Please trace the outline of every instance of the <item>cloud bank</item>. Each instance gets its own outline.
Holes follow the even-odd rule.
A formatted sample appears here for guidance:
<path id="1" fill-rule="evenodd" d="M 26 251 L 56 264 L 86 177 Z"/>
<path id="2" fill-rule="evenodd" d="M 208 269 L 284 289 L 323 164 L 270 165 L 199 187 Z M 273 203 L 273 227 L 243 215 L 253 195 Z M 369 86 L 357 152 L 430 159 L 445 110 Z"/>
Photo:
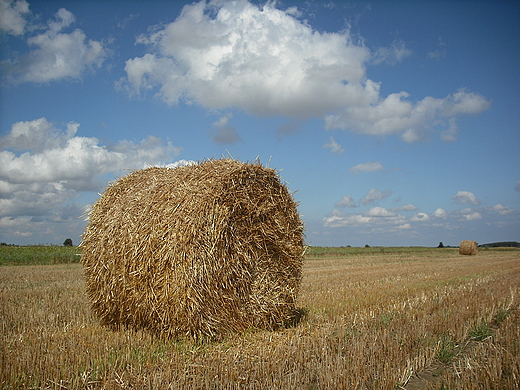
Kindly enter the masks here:
<path id="1" fill-rule="evenodd" d="M 423 235 L 422 239 L 428 240 L 436 236 L 450 238 L 452 231 L 473 229 L 475 222 L 483 220 L 487 225 L 500 227 L 509 226 L 518 226 L 519 211 L 501 204 L 496 204 L 491 207 L 479 206 L 480 202 L 473 193 L 466 191 L 458 191 L 452 199 L 459 200 L 458 204 L 472 206 L 449 211 L 439 207 L 432 212 L 421 212 L 415 205 L 409 204 L 393 208 L 388 208 L 381 206 L 371 206 L 375 202 L 384 201 L 394 191 L 390 190 L 383 192 L 373 188 L 356 203 L 352 195 L 343 196 L 341 200 L 334 205 L 335 209 L 324 217 L 321 222 L 322 227 L 330 234 L 331 230 L 340 230 L 342 235 L 356 240 L 380 237 L 385 234 L 392 233 L 403 235 L 407 238 Z M 362 208 L 358 213 L 347 212 L 346 209 L 355 207 Z M 316 231 L 312 234 L 321 234 Z M 459 242 L 452 242 L 453 245 Z M 507 219 L 502 218 L 507 215 Z"/>
<path id="2" fill-rule="evenodd" d="M 298 13 L 294 8 L 284 11 L 276 8 L 275 2 L 269 2 L 262 7 L 244 1 L 230 2 L 202 2 L 184 6 L 181 14 L 174 22 L 154 27 L 151 32 L 138 37 L 137 42 L 146 45 L 147 54 L 126 61 L 126 76 L 117 83 L 132 95 L 150 91 L 165 102 L 174 105 L 182 101 L 191 104 L 195 103 L 212 110 L 238 109 L 250 114 L 273 117 L 280 116 L 302 119 L 314 117 L 323 118 L 326 129 L 347 129 L 358 133 L 382 136 L 393 134 L 410 143 L 424 139 L 427 134 L 437 129 L 441 130 L 441 138 L 447 141 L 456 139 L 458 116 L 477 114 L 489 108 L 490 102 L 481 95 L 461 89 L 443 98 L 426 97 L 419 101 L 411 101 L 407 92 L 401 91 L 385 96 L 381 96 L 379 83 L 366 77 L 367 66 L 384 62 L 396 64 L 411 54 L 403 42 L 397 41 L 387 48 L 380 48 L 373 51 L 354 40 L 348 30 L 335 33 L 319 32 L 297 17 Z"/>
<path id="3" fill-rule="evenodd" d="M 182 148 L 167 144 L 157 137 L 149 136 L 138 143 L 126 140 L 107 146 L 101 145 L 98 139 L 89 137 L 81 137 L 76 135 L 80 125 L 74 122 L 68 123 L 65 129 L 60 129 L 45 118 L 35 120 L 15 123 L 8 134 L 0 139 L 0 217 L 39 216 L 48 215 L 61 205 L 77 196 L 80 191 L 92 191 L 101 188 L 100 178 L 107 173 L 117 173 L 127 169 L 138 169 L 149 165 L 162 164 L 181 152 Z"/>

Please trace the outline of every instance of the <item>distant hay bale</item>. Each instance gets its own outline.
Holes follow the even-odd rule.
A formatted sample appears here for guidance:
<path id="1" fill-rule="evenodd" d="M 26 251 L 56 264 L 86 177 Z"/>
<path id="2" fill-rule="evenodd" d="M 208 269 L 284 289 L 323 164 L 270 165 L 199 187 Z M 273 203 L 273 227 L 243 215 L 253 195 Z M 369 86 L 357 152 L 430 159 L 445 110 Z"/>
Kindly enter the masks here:
<path id="1" fill-rule="evenodd" d="M 93 310 L 104 324 L 117 328 L 121 325 L 137 329 L 145 329 L 171 337 L 218 337 L 252 328 L 275 329 L 291 321 L 300 284 L 304 253 L 303 228 L 294 199 L 274 169 L 263 167 L 259 163 L 249 164 L 230 159 L 221 159 L 173 169 L 155 167 L 133 172 L 110 185 L 89 212 L 89 221 L 81 244 L 88 296 Z"/>
<path id="2" fill-rule="evenodd" d="M 476 255 L 478 252 L 478 245 L 476 241 L 462 240 L 459 246 L 459 254 L 462 255 Z"/>

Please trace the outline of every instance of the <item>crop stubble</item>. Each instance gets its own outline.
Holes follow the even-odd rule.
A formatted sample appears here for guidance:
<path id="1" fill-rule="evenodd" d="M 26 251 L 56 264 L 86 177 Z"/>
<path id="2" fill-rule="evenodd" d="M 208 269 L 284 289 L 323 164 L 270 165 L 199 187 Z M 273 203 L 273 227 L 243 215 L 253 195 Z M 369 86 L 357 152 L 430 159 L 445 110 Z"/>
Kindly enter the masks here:
<path id="1" fill-rule="evenodd" d="M 474 256 L 460 256 L 454 249 L 433 249 L 429 251 L 390 251 L 338 256 L 307 256 L 298 306 L 303 317 L 293 327 L 275 332 L 253 331 L 218 342 L 199 343 L 163 340 L 143 331 L 124 330 L 115 332 L 101 326 L 90 312 L 80 264 L 63 265 L 0 267 L 0 303 L 1 381 L 3 389 L 20 388 L 172 388 L 199 389 L 212 388 L 235 389 L 395 389 L 442 388 L 475 389 L 484 384 L 489 388 L 518 388 L 520 364 L 520 315 L 518 310 L 520 287 L 520 251 L 485 250 Z"/>

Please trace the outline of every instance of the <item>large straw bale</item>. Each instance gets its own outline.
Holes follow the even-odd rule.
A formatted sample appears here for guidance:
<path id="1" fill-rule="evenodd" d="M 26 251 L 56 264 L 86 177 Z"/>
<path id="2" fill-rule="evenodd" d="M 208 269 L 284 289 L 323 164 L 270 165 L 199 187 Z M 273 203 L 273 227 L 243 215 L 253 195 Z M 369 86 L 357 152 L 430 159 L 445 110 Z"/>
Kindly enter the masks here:
<path id="1" fill-rule="evenodd" d="M 155 167 L 133 172 L 110 185 L 92 208 L 81 246 L 88 294 L 92 308 L 104 324 L 117 328 L 121 326 L 146 329 L 171 337 L 218 337 L 254 327 L 274 330 L 290 321 L 295 311 L 295 300 L 300 286 L 304 249 L 303 228 L 294 199 L 274 169 L 264 167 L 258 163 L 249 164 L 230 159 L 204 161 L 200 164 L 172 169 Z"/>
<path id="2" fill-rule="evenodd" d="M 459 254 L 462 255 L 476 255 L 478 252 L 478 245 L 476 241 L 464 240 L 460 242 L 459 249 Z"/>

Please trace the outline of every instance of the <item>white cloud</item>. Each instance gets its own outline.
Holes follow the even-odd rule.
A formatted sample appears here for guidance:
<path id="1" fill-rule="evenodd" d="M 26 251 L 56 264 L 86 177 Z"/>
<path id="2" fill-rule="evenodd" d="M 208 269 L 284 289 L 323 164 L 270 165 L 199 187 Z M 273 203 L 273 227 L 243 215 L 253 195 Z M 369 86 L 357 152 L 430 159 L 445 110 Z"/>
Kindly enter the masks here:
<path id="1" fill-rule="evenodd" d="M 513 209 L 502 205 L 503 204 L 496 204 L 489 210 L 496 212 L 497 212 L 501 215 L 510 215 L 515 213 L 517 211 Z"/>
<path id="2" fill-rule="evenodd" d="M 24 15 L 29 13 L 29 4 L 24 0 L 12 1 L 14 0 L 0 0 L 0 29 L 12 35 L 21 35 L 25 32 L 26 21 Z"/>
<path id="3" fill-rule="evenodd" d="M 0 236 L 3 242 L 20 243 L 25 243 L 29 242 L 46 244 L 50 243 L 55 244 L 62 244 L 66 238 L 71 238 L 76 246 L 79 242 L 79 236 L 83 233 L 85 226 L 84 219 L 79 217 L 84 214 L 84 208 L 76 203 L 65 205 L 66 206 L 56 208 L 44 216 L 34 216 L 0 217 Z"/>
<path id="4" fill-rule="evenodd" d="M 54 128 L 53 124 L 47 121 L 45 117 L 31 121 L 21 121 L 13 124 L 10 132 L 4 137 L 0 139 L 0 149 L 8 148 L 17 151 L 31 150 L 34 152 L 61 147 L 76 134 L 79 124 L 73 122 L 67 123 L 67 131 L 58 131 Z"/>
<path id="5" fill-rule="evenodd" d="M 429 221 L 430 219 L 429 215 L 425 213 L 419 212 L 420 213 L 416 213 L 410 220 L 413 222 L 422 222 Z"/>
<path id="6" fill-rule="evenodd" d="M 458 129 L 455 118 L 450 118 L 448 121 L 448 127 L 447 129 L 440 132 L 440 136 L 442 140 L 448 142 L 452 142 L 456 140 L 457 139 Z"/>
<path id="7" fill-rule="evenodd" d="M 352 167 L 349 171 L 356 174 L 362 172 L 366 173 L 369 172 L 373 172 L 377 171 L 384 170 L 384 169 L 383 165 L 379 162 L 368 162 L 366 163 L 357 165 Z"/>
<path id="8" fill-rule="evenodd" d="M 8 60 L 2 63 L 6 73 L 11 81 L 16 83 L 27 82 L 45 83 L 65 79 L 79 79 L 88 70 L 100 67 L 107 55 L 107 50 L 101 42 L 88 39 L 82 29 L 76 29 L 69 33 L 61 32 L 70 27 L 75 21 L 75 15 L 62 7 L 55 15 L 55 19 L 48 22 L 45 31 L 41 34 L 32 36 L 27 39 L 27 43 L 31 49 L 29 53 L 20 57 Z"/>
<path id="9" fill-rule="evenodd" d="M 391 209 L 394 211 L 413 211 L 418 209 L 417 207 L 411 204 L 409 204 L 402 206 Z"/>
<path id="10" fill-rule="evenodd" d="M 402 216 L 394 212 L 388 210 L 382 207 L 374 207 L 361 214 L 344 214 L 336 209 L 331 215 L 323 219 L 323 226 L 332 228 L 347 227 L 358 227 L 362 226 L 371 228 L 386 229 L 393 229 L 397 228 L 401 229 L 406 228 L 406 219 Z"/>
<path id="11" fill-rule="evenodd" d="M 374 207 L 370 209 L 365 213 L 369 216 L 374 217 L 393 217 L 397 215 L 395 212 L 392 212 L 382 207 Z"/>
<path id="12" fill-rule="evenodd" d="M 352 44 L 349 34 L 330 34 L 317 32 L 291 15 L 275 8 L 273 3 L 268 3 L 261 9 L 250 3 L 244 1 L 206 4 L 202 2 L 186 6 L 176 21 L 150 34 L 141 36 L 137 41 L 152 46 L 152 53 L 126 61 L 128 87 L 137 93 L 142 89 L 160 86 L 159 96 L 170 104 L 177 104 L 180 99 L 196 102 L 207 108 L 216 109 L 238 107 L 249 113 L 270 116 L 284 115 L 298 118 L 324 115 L 332 108 L 340 107 L 345 100 L 345 83 L 359 83 L 364 77 L 364 63 L 369 57 L 369 49 Z"/>
<path id="13" fill-rule="evenodd" d="M 400 225 L 396 226 L 396 229 L 402 230 L 406 230 L 411 229 L 411 225 L 408 223 L 407 223 Z"/>
<path id="14" fill-rule="evenodd" d="M 456 128 L 456 118 L 461 115 L 474 115 L 488 108 L 490 103 L 480 95 L 462 90 L 441 99 L 428 97 L 416 102 L 409 100 L 409 94 L 402 91 L 383 97 L 380 93 L 380 84 L 367 78 L 366 66 L 372 61 L 396 63 L 411 53 L 402 41 L 396 41 L 390 48 L 380 49 L 373 54 L 366 46 L 355 43 L 348 31 L 329 33 L 316 31 L 307 23 L 297 19 L 294 7 L 284 12 L 276 8 L 276 3 L 269 2 L 260 8 L 246 1 L 206 3 L 202 2 L 184 6 L 182 13 L 174 22 L 153 28 L 150 33 L 140 36 L 137 42 L 148 46 L 148 52 L 142 56 L 127 60 L 125 68 L 126 76 L 117 83 L 131 94 L 138 94 L 145 90 L 151 90 L 168 104 L 177 104 L 181 101 L 198 104 L 208 109 L 238 108 L 249 114 L 298 118 L 323 117 L 327 129 L 349 129 L 359 133 L 377 135 L 399 134 L 406 142 L 415 142 L 423 139 L 428 132 L 435 128 L 443 129 L 448 126 L 451 130 L 443 135 L 443 139 L 451 139 Z"/>
<path id="15" fill-rule="evenodd" d="M 470 212 L 472 213 L 463 214 L 463 217 L 468 221 L 478 220 L 482 219 L 482 215 L 478 212 Z"/>
<path id="16" fill-rule="evenodd" d="M 372 62 L 375 64 L 379 64 L 385 62 L 391 65 L 395 65 L 400 62 L 405 58 L 410 56 L 412 53 L 411 49 L 406 48 L 405 42 L 401 40 L 396 40 L 388 47 L 383 47 L 379 48 L 373 53 L 372 58 Z"/>
<path id="17" fill-rule="evenodd" d="M 496 204 L 491 207 L 466 207 L 462 209 L 449 212 L 442 208 L 438 208 L 430 214 L 422 212 L 415 206 L 410 204 L 390 209 L 378 206 L 374 207 L 367 207 L 368 203 L 356 205 L 351 195 L 342 197 L 340 202 L 336 203 L 333 211 L 322 219 L 322 227 L 338 237 L 344 237 L 361 242 L 379 237 L 388 240 L 388 245 L 393 245 L 387 237 L 392 237 L 397 240 L 404 238 L 408 240 L 416 238 L 428 242 L 436 237 L 443 237 L 444 242 L 449 238 L 454 242 L 458 241 L 454 238 L 468 229 L 474 229 L 476 234 L 481 234 L 480 227 L 485 225 L 492 226 L 502 229 L 513 229 L 518 226 L 518 211 L 501 204 Z M 458 200 L 469 203 L 476 202 L 476 197 L 469 196 L 467 192 L 461 191 Z M 346 212 L 344 207 L 351 207 L 351 206 L 366 207 L 365 210 L 355 214 Z M 380 191 L 372 189 L 365 198 L 378 199 L 382 196 Z M 412 211 L 413 215 L 400 215 L 401 211 L 408 212 Z M 437 244 L 433 241 L 430 245 Z"/>
<path id="18" fill-rule="evenodd" d="M 409 94 L 405 92 L 393 93 L 383 99 L 379 95 L 380 86 L 368 80 L 373 90 L 373 100 L 367 104 L 350 105 L 345 107 L 341 113 L 327 116 L 325 120 L 327 128 L 350 129 L 363 134 L 380 135 L 400 134 L 404 141 L 411 143 L 424 139 L 426 132 L 436 127 L 449 128 L 442 133 L 442 138 L 449 141 L 454 139 L 456 127 L 456 117 L 463 115 L 473 115 L 481 112 L 489 108 L 490 102 L 480 95 L 463 90 L 459 90 L 454 94 L 442 99 L 427 97 L 416 103 L 407 100 Z"/>
<path id="19" fill-rule="evenodd" d="M 461 204 L 467 204 L 478 205 L 481 203 L 480 202 L 477 198 L 472 192 L 466 191 L 458 191 L 455 195 L 451 197 L 456 203 Z"/>
<path id="20" fill-rule="evenodd" d="M 0 186 L 2 189 L 0 192 L 0 217 L 25 215 L 36 216 L 46 215 L 54 209 L 75 196 L 76 192 L 72 189 L 64 187 L 62 183 L 58 182 L 22 184 L 14 184 L 4 180 L 0 180 Z"/>
<path id="21" fill-rule="evenodd" d="M 356 204 L 351 194 L 347 196 L 343 196 L 341 200 L 335 204 L 335 207 L 356 207 Z"/>
<path id="22" fill-rule="evenodd" d="M 376 189 L 372 188 L 373 189 L 370 189 L 367 195 L 360 200 L 361 204 L 367 205 L 378 201 L 386 198 L 390 196 L 392 192 L 393 191 L 389 190 L 382 192 Z"/>
<path id="23" fill-rule="evenodd" d="M 332 153 L 342 154 L 345 150 L 341 147 L 341 145 L 336 142 L 332 136 L 330 138 L 330 142 L 324 145 L 323 144 L 323 148 L 330 148 Z"/>
<path id="24" fill-rule="evenodd" d="M 0 216 L 44 215 L 70 199 L 78 195 L 78 191 L 99 189 L 99 177 L 110 172 L 116 173 L 126 169 L 135 169 L 142 168 L 148 164 L 156 164 L 169 160 L 182 150 L 151 135 L 139 143 L 125 140 L 109 146 L 100 145 L 98 139 L 76 136 L 79 124 L 72 122 L 68 124 L 66 130 L 60 130 L 43 118 L 33 121 L 16 123 L 5 137 L 0 138 L 1 149 L 0 154 Z"/>
<path id="25" fill-rule="evenodd" d="M 446 219 L 447 217 L 447 213 L 444 209 L 440 208 L 437 208 L 432 214 L 433 217 L 442 219 Z"/>
<path id="26" fill-rule="evenodd" d="M 232 144 L 238 142 L 242 140 L 236 131 L 234 127 L 229 125 L 229 121 L 234 116 L 230 113 L 224 116 L 223 116 L 212 125 L 215 130 L 215 132 L 212 137 L 214 141 L 219 144 Z"/>
<path id="27" fill-rule="evenodd" d="M 182 159 L 173 163 L 167 164 L 160 164 L 156 165 L 156 166 L 174 169 L 179 167 L 196 165 L 199 164 L 195 161 L 191 160 L 186 160 Z"/>
<path id="28" fill-rule="evenodd" d="M 350 225 L 355 226 L 367 224 L 371 221 L 372 218 L 361 215 L 350 215 L 344 216 L 336 215 L 332 215 L 332 216 L 324 218 L 323 222 L 325 227 L 333 227 L 331 228 L 338 227 L 348 226 Z"/>
<path id="29" fill-rule="evenodd" d="M 7 150 L 0 151 L 0 178 L 16 184 L 40 182 L 53 182 L 66 181 L 66 186 L 75 189 L 84 189 L 96 187 L 94 180 L 97 176 L 123 169 L 141 168 L 145 163 L 152 163 L 166 159 L 171 155 L 178 152 L 178 148 L 171 145 L 163 145 L 163 141 L 153 136 L 149 136 L 138 144 L 124 140 L 115 145 L 109 147 L 101 146 L 96 138 L 76 137 L 71 138 L 62 146 L 35 153 L 26 152 L 19 155 Z"/>
<path id="30" fill-rule="evenodd" d="M 490 102 L 478 94 L 470 93 L 463 89 L 462 89 L 451 95 L 449 95 L 442 103 L 440 111 L 440 114 L 445 117 L 452 117 L 466 114 L 475 115 L 490 107 Z"/>

